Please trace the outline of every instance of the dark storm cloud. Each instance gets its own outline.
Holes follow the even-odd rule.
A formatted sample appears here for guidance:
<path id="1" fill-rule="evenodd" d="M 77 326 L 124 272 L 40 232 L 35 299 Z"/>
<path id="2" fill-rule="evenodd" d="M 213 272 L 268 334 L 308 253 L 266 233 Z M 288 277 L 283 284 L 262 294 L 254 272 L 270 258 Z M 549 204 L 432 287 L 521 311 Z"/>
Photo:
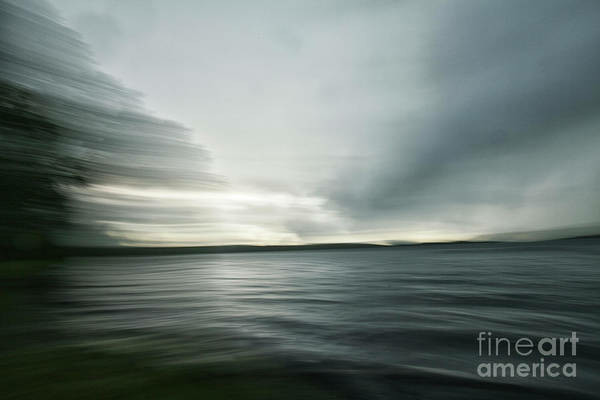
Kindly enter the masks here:
<path id="1" fill-rule="evenodd" d="M 380 162 L 345 177 L 333 196 L 334 202 L 356 216 L 397 215 L 427 210 L 439 216 L 454 205 L 499 205 L 505 207 L 522 207 L 528 200 L 528 190 L 538 182 L 544 182 L 557 202 L 566 198 L 573 202 L 573 208 L 586 209 L 588 219 L 600 218 L 594 207 L 598 199 L 599 182 L 597 172 L 600 165 L 594 150 L 599 145 L 597 129 L 586 127 L 600 117 L 600 3 L 595 1 L 477 2 L 455 2 L 444 3 L 434 12 L 427 38 L 424 69 L 435 98 L 433 104 L 411 122 L 398 121 L 398 139 L 390 138 L 389 151 Z M 566 182 L 560 171 L 570 174 Z"/>

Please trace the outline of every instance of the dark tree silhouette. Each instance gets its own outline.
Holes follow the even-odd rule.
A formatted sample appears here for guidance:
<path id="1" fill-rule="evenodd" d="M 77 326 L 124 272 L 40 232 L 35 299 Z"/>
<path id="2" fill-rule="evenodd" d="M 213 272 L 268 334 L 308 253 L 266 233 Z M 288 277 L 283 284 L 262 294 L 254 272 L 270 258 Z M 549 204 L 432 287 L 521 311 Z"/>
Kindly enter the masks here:
<path id="1" fill-rule="evenodd" d="M 77 170 L 77 162 L 65 154 L 61 147 L 60 137 L 61 128 L 47 118 L 43 113 L 47 108 L 47 101 L 43 96 L 21 87 L 5 82 L 0 82 L 0 155 L 0 191 L 0 238 L 5 258 L 18 256 L 23 253 L 35 254 L 49 249 L 52 245 L 52 233 L 68 225 L 68 200 L 64 188 L 82 181 L 81 175 Z"/>

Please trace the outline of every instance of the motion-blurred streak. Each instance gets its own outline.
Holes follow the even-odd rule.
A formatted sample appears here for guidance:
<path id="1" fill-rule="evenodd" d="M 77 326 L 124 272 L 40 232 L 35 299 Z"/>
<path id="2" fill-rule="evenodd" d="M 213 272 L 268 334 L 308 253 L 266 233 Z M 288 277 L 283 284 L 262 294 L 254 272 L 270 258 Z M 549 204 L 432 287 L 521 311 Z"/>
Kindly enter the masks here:
<path id="1" fill-rule="evenodd" d="M 0 151 L 2 155 L 0 177 L 2 192 L 0 230 L 4 256 L 10 256 L 51 247 L 56 232 L 69 225 L 76 210 L 90 208 L 72 201 L 70 189 L 92 183 L 163 187 L 214 188 L 221 186 L 221 180 L 207 171 L 209 156 L 203 148 L 192 143 L 190 132 L 179 124 L 150 116 L 142 107 L 139 94 L 126 88 L 107 75 L 97 70 L 88 49 L 75 32 L 62 25 L 51 7 L 41 2 L 25 1 L 21 2 L 1 1 L 0 6 Z M 119 218 L 128 218 L 120 213 Z"/>

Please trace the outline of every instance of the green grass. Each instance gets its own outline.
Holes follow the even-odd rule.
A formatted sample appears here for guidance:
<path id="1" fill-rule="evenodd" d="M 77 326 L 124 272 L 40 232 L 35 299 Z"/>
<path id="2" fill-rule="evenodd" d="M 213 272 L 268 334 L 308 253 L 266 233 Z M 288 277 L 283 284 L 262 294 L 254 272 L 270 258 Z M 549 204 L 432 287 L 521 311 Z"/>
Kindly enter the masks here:
<path id="1" fill-rule="evenodd" d="M 44 260 L 35 259 L 31 260 L 6 260 L 0 262 L 0 279 L 9 279 L 30 280 L 36 277 L 41 273 L 45 272 L 50 265 L 60 261 L 59 259 L 53 260 Z"/>

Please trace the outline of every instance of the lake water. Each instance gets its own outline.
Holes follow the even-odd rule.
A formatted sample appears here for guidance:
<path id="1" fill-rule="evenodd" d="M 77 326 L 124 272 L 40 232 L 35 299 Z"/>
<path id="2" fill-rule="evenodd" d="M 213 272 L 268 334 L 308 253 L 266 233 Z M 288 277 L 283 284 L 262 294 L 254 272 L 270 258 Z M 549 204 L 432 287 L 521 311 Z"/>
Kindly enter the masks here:
<path id="1" fill-rule="evenodd" d="M 120 352 L 142 353 L 149 364 L 204 364 L 224 368 L 264 371 L 273 368 L 324 379 L 343 398 L 500 398 L 595 397 L 600 386 L 600 239 L 579 239 L 530 244 L 458 244 L 369 249 L 270 252 L 149 257 L 72 258 L 54 272 L 62 283 L 52 294 L 52 310 L 62 330 L 74 340 Z M 539 363 L 539 353 L 526 357 L 517 354 L 479 355 L 478 332 L 491 332 L 494 337 L 506 337 L 513 342 L 525 336 L 534 342 L 545 337 L 567 337 L 577 332 L 577 353 L 545 358 L 545 363 L 576 363 L 576 377 L 479 377 L 477 369 L 481 362 Z"/>

